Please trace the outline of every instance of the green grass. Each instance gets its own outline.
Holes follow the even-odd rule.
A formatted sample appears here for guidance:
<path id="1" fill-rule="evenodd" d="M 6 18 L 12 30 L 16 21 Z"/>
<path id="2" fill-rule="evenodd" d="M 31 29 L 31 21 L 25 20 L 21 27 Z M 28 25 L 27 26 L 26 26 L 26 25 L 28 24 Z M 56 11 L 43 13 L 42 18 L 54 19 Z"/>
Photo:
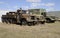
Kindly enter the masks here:
<path id="1" fill-rule="evenodd" d="M 11 24 L 4 24 L 0 23 L 0 38 L 60 38 L 60 23 L 58 22 L 54 23 L 42 25 L 40 24 L 41 25 L 31 26 L 22 26 Z"/>

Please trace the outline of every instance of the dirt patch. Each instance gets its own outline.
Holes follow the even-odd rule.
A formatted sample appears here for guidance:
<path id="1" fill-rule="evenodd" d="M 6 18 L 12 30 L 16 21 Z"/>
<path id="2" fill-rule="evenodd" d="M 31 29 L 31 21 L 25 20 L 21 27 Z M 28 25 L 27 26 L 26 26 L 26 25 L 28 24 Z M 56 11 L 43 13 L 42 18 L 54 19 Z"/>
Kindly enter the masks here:
<path id="1" fill-rule="evenodd" d="M 23 26 L 12 24 L 6 24 L 0 23 L 0 38 L 60 38 L 60 23 L 58 22 L 54 23 L 51 23 L 47 24 L 47 23 L 43 25 L 39 24 L 40 25 L 30 26 L 26 26 L 28 25 L 24 26 L 23 24 Z"/>

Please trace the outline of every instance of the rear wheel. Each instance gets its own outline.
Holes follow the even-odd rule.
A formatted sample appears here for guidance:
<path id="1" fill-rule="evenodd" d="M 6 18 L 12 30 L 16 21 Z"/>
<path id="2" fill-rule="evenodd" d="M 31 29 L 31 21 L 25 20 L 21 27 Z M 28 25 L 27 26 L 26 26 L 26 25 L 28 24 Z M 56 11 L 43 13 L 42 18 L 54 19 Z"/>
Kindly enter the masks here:
<path id="1" fill-rule="evenodd" d="M 26 25 L 27 23 L 26 19 L 25 21 L 24 19 L 21 23 L 23 24 L 21 25 Z"/>
<path id="2" fill-rule="evenodd" d="M 28 26 L 32 26 L 33 24 L 33 26 L 37 24 L 37 22 L 33 21 L 31 22 L 27 22 Z"/>
<path id="3" fill-rule="evenodd" d="M 29 26 L 32 26 L 34 24 L 31 22 L 27 22 L 28 27 Z"/>
<path id="4" fill-rule="evenodd" d="M 35 21 L 33 21 L 33 25 L 36 25 L 38 23 Z"/>
<path id="5" fill-rule="evenodd" d="M 25 20 L 24 18 L 20 20 L 20 25 L 26 25 L 27 23 L 26 18 Z"/>
<path id="6" fill-rule="evenodd" d="M 40 24 L 45 24 L 45 21 L 40 21 Z"/>

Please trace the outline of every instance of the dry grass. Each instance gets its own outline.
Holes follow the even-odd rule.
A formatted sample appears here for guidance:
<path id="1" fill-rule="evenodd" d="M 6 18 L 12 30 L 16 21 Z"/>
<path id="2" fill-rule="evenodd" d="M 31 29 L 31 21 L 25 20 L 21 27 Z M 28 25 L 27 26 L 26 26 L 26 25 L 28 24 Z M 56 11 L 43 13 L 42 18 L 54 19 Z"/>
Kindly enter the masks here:
<path id="1" fill-rule="evenodd" d="M 52 23 L 43 25 L 39 24 L 41 25 L 31 26 L 23 26 L 12 24 L 6 24 L 0 23 L 0 38 L 60 38 L 60 23 L 58 22 L 54 23 Z"/>

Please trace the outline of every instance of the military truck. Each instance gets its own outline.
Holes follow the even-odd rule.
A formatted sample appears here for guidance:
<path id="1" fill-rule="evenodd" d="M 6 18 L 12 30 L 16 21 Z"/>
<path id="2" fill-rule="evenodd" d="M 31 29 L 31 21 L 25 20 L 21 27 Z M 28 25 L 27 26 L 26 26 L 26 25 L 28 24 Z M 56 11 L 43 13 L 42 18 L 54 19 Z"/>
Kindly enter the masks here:
<path id="1" fill-rule="evenodd" d="M 39 24 L 44 24 L 45 22 L 46 13 L 45 12 L 41 12 L 40 9 L 34 9 L 30 10 L 32 9 L 26 10 L 22 10 L 21 8 L 16 11 L 18 12 L 9 12 L 5 14 L 7 15 L 2 15 L 2 17 L 1 18 L 3 23 L 9 23 L 14 24 L 27 25 L 35 25 L 41 23 Z M 38 14 L 39 13 L 41 14 Z"/>
<path id="2" fill-rule="evenodd" d="M 56 19 L 55 18 L 54 19 L 52 15 L 52 17 L 50 16 L 46 16 L 45 19 L 46 19 L 46 23 L 55 23 Z"/>

